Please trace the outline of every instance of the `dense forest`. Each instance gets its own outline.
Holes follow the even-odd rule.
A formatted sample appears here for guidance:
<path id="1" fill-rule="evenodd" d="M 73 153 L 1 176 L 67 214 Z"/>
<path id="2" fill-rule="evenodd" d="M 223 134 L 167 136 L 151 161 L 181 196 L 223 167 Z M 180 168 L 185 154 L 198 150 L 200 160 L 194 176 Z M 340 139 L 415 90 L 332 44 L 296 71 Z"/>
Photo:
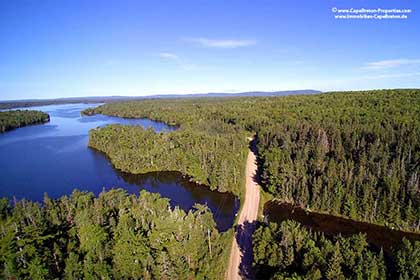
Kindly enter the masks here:
<path id="1" fill-rule="evenodd" d="M 1 133 L 17 128 L 29 125 L 36 124 L 44 123 L 49 121 L 49 115 L 45 113 L 40 111 L 30 110 L 16 110 L 12 111 L 6 111 L 0 112 L 0 133 Z"/>
<path id="2" fill-rule="evenodd" d="M 234 139 L 234 133 L 251 135 L 255 133 L 258 141 L 258 156 L 262 188 L 280 200 L 290 202 L 315 211 L 320 211 L 407 230 L 420 230 L 420 90 L 384 90 L 353 92 L 336 92 L 317 95 L 257 98 L 215 98 L 168 100 L 151 100 L 108 104 L 85 111 L 86 115 L 99 113 L 124 117 L 148 118 L 179 126 L 178 134 L 185 133 L 184 144 L 204 134 L 210 139 Z M 205 150 L 196 150 L 186 164 L 205 158 Z M 150 147 L 135 145 L 130 154 L 146 152 Z M 243 170 L 245 165 L 239 165 L 234 169 L 229 161 L 228 177 L 234 178 L 232 171 Z M 224 157 L 216 157 L 213 165 L 221 167 Z M 168 147 L 163 143 L 154 147 L 166 153 Z M 245 139 L 241 135 L 233 148 L 237 149 Z M 214 144 L 207 147 L 210 154 L 218 152 Z M 96 135 L 112 130 L 103 128 L 91 134 Z M 126 166 L 137 164 L 127 159 Z M 223 153 L 231 157 L 228 147 Z M 218 177 L 209 171 L 208 176 Z M 130 149 L 130 144 L 125 144 L 126 149 Z M 114 145 L 109 141 L 108 149 Z M 127 128 L 134 131 L 138 128 Z"/>
<path id="3" fill-rule="evenodd" d="M 386 260 L 383 251 L 370 247 L 363 234 L 353 235 L 349 237 L 337 236 L 331 239 L 327 238 L 322 234 L 310 231 L 293 221 L 284 221 L 280 225 L 275 223 L 265 224 L 259 224 L 253 236 L 254 257 L 257 279 L 329 279 L 333 280 L 348 279 L 420 279 L 420 257 L 419 253 L 420 241 L 411 242 L 404 239 L 400 249 L 396 250 L 394 259 Z"/>
<path id="4" fill-rule="evenodd" d="M 420 91 L 379 91 L 364 93 L 339 93 L 322 95 L 308 103 L 301 104 L 291 111 L 299 112 L 298 118 L 268 125 L 259 131 L 259 151 L 263 172 L 263 184 L 267 190 L 282 200 L 290 202 L 319 211 L 344 215 L 354 219 L 383 224 L 404 229 L 420 230 Z"/>
<path id="5" fill-rule="evenodd" d="M 177 208 L 171 209 L 168 200 L 157 195 L 142 191 L 139 196 L 131 195 L 120 189 L 101 193 L 97 199 L 92 193 L 75 191 L 69 196 L 64 196 L 56 200 L 45 197 L 43 205 L 23 200 L 10 205 L 7 199 L 0 199 L 0 278 L 9 279 L 194 279 L 223 279 L 228 248 L 232 234 L 231 231 L 221 234 L 216 230 L 212 214 L 206 206 L 198 205 L 187 213 Z"/>
<path id="6" fill-rule="evenodd" d="M 420 90 L 383 90 L 379 91 L 329 93 L 308 96 L 182 99 L 176 100 L 148 100 L 108 104 L 83 112 L 89 115 L 98 113 L 131 118 L 148 118 L 178 126 L 176 131 L 160 133 L 134 126 L 112 125 L 91 130 L 88 145 L 105 153 L 116 167 L 129 173 L 141 173 L 160 170 L 177 170 L 212 188 L 241 195 L 246 157 L 250 137 L 255 135 L 261 184 L 264 190 L 280 200 L 309 209 L 412 231 L 420 231 Z M 0 278 L 35 279 L 204 279 L 223 279 L 233 231 L 220 234 L 207 207 L 199 205 L 187 213 L 177 208 L 171 209 L 167 199 L 143 191 L 138 197 L 119 190 L 111 190 L 95 198 L 93 194 L 76 191 L 55 201 L 46 196 L 43 205 L 23 200 L 11 204 L 5 199 L 0 200 Z M 364 235 L 325 237 L 321 234 L 309 231 L 295 222 L 287 221 L 280 224 L 259 224 L 253 238 L 255 269 L 262 278 L 325 279 L 379 279 L 388 278 L 415 279 L 420 277 L 419 262 L 420 242 L 403 241 L 390 262 L 381 250 L 368 244 Z"/>

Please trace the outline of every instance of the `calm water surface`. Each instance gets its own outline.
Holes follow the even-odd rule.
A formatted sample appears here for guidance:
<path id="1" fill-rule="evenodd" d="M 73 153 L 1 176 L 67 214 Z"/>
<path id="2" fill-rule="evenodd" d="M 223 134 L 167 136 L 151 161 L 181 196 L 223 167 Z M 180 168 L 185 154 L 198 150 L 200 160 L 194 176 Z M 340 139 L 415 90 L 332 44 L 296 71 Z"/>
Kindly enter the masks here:
<path id="1" fill-rule="evenodd" d="M 118 187 L 124 188 L 130 193 L 138 194 L 141 189 L 160 194 L 164 197 L 171 198 L 171 206 L 178 206 L 185 210 L 190 210 L 195 203 L 207 204 L 213 212 L 219 229 L 224 230 L 228 229 L 232 224 L 240 202 L 233 195 L 209 190 L 208 188 L 191 183 L 176 172 L 159 172 L 142 175 L 127 174 L 114 169 L 104 155 L 87 147 L 88 137 L 88 131 L 93 128 L 110 124 L 139 125 L 146 127 L 152 127 L 157 133 L 175 129 L 162 123 L 144 119 L 126 119 L 101 115 L 89 116 L 80 116 L 80 112 L 86 108 L 97 106 L 93 104 L 69 104 L 67 105 L 55 105 L 25 108 L 44 111 L 50 115 L 50 122 L 46 124 L 24 127 L 0 135 L 0 197 L 4 197 L 42 201 L 45 191 L 52 198 L 70 194 L 75 188 L 99 194 L 103 190 Z"/>

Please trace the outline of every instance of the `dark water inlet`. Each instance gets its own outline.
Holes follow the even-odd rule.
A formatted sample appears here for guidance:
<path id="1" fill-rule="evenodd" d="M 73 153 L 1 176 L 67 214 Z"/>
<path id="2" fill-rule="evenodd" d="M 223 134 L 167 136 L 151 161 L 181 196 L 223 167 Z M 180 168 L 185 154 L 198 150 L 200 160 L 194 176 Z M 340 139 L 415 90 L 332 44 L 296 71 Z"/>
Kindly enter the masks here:
<path id="1" fill-rule="evenodd" d="M 0 135 L 0 197 L 23 199 L 42 201 L 45 192 L 52 198 L 57 198 L 63 195 L 69 195 L 76 188 L 83 191 L 89 191 L 97 195 L 104 190 L 116 187 L 122 188 L 133 194 L 138 194 L 141 189 L 156 193 L 170 199 L 171 206 L 178 206 L 182 209 L 187 210 L 191 209 L 195 203 L 206 204 L 212 211 L 219 230 L 224 231 L 231 227 L 239 205 L 238 199 L 231 194 L 212 191 L 207 187 L 194 184 L 177 172 L 159 172 L 140 175 L 131 175 L 116 170 L 103 154 L 88 148 L 88 131 L 96 127 L 116 123 L 126 125 L 140 125 L 144 127 L 152 127 L 157 133 L 177 129 L 162 123 L 144 119 L 126 119 L 101 115 L 87 116 L 81 116 L 80 112 L 86 108 L 96 106 L 95 104 L 69 104 L 36 107 L 29 108 L 44 111 L 50 115 L 51 121 L 45 124 L 20 128 Z"/>
<path id="2" fill-rule="evenodd" d="M 298 222 L 307 228 L 315 231 L 324 233 L 327 236 L 340 235 L 345 236 L 361 233 L 365 233 L 368 242 L 378 248 L 383 248 L 386 253 L 392 254 L 392 250 L 400 247 L 403 238 L 406 238 L 410 240 L 420 240 L 420 234 L 395 230 L 382 226 L 369 223 L 356 221 L 331 215 L 307 211 L 303 208 L 297 207 L 287 203 L 281 203 L 274 201 L 269 201 L 264 206 L 263 214 L 271 222 L 275 222 L 279 223 L 285 220 L 293 220 Z"/>

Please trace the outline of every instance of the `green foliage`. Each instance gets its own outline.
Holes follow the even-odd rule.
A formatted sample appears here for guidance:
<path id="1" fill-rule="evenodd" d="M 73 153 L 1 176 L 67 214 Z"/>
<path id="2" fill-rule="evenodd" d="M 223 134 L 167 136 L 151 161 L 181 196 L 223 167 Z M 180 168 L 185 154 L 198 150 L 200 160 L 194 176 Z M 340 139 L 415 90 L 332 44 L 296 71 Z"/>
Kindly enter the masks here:
<path id="1" fill-rule="evenodd" d="M 116 167 L 130 173 L 170 170 L 179 171 L 214 189 L 241 194 L 248 141 L 246 137 L 256 133 L 262 187 L 278 199 L 316 210 L 408 230 L 420 230 L 420 90 L 383 90 L 375 91 L 333 93 L 305 96 L 246 98 L 214 98 L 170 100 L 147 100 L 107 104 L 84 112 L 88 115 L 99 113 L 129 118 L 148 118 L 179 126 L 177 131 L 157 134 L 150 129 L 113 125 L 93 130 L 89 133 L 89 145 L 107 154 Z M 36 203 L 21 201 L 12 207 L 5 198 L 0 201 L 0 278 L 37 279 L 139 279 L 222 279 L 232 232 L 218 234 L 210 210 L 198 204 L 195 210 L 187 213 L 177 208 L 171 210 L 166 199 L 144 192 L 137 198 L 120 190 L 112 190 L 95 198 L 93 194 L 75 191 L 71 196 L 52 201 L 46 195 L 43 207 Z M 385 263 L 383 253 L 370 247 L 363 235 L 329 238 L 302 228 L 299 224 L 288 221 L 281 224 L 259 225 L 253 237 L 255 267 L 261 277 L 280 279 L 383 279 L 392 275 Z M 420 279 L 419 242 L 404 241 L 400 250 L 396 252 L 395 266 L 397 277 L 404 279 Z M 32 111 L 0 112 L 0 132 L 24 125 L 48 121 L 48 114 Z"/>
<path id="2" fill-rule="evenodd" d="M 264 187 L 277 198 L 319 211 L 343 215 L 354 219 L 382 224 L 408 230 L 419 230 L 420 222 L 420 145 L 420 90 L 395 90 L 363 92 L 332 93 L 304 98 L 291 98 L 285 102 L 285 107 L 279 110 L 272 123 L 263 127 L 259 132 L 259 142 L 258 149 L 263 171 L 262 177 Z"/>
<path id="3" fill-rule="evenodd" d="M 420 241 L 411 242 L 405 239 L 404 238 L 402 247 L 397 253 L 397 267 L 399 274 L 399 279 L 420 279 Z"/>
<path id="4" fill-rule="evenodd" d="M 16 110 L 12 111 L 8 111 L 0 112 L 0 133 L 2 133 L 16 128 L 34 124 L 44 123 L 49 121 L 49 115 L 40 111 L 30 110 Z"/>
<path id="5" fill-rule="evenodd" d="M 36 203 L 20 201 L 11 209 L 8 205 L 0 217 L 0 278 L 21 279 L 222 279 L 224 272 L 225 249 L 228 245 L 230 233 L 220 234 L 217 230 L 211 213 L 206 206 L 198 205 L 187 213 L 177 208 L 171 209 L 168 200 L 157 195 L 142 191 L 139 196 L 131 195 L 120 189 L 102 193 L 97 199 L 90 193 L 75 191 L 71 196 L 53 200 L 46 196 L 43 207 Z M 212 247 L 211 256 L 209 250 L 209 240 Z"/>
<path id="6" fill-rule="evenodd" d="M 348 237 L 337 236 L 332 239 L 328 239 L 321 234 L 312 232 L 305 229 L 299 224 L 293 221 L 284 221 L 279 225 L 274 223 L 258 225 L 253 237 L 254 255 L 254 265 L 259 279 L 353 279 L 387 279 L 387 269 L 382 251 L 378 252 L 374 251 L 369 247 L 364 235 L 361 234 Z M 416 267 L 411 267 L 407 270 L 412 271 Z"/>
<path id="7" fill-rule="evenodd" d="M 212 139 L 232 138 L 233 134 L 248 131 L 256 132 L 258 143 L 258 155 L 263 187 L 276 198 L 318 211 L 342 215 L 359 220 L 377 223 L 408 230 L 419 230 L 420 218 L 420 90 L 385 90 L 359 92 L 331 93 L 309 96 L 293 96 L 277 98 L 248 98 L 184 100 L 152 100 L 110 104 L 86 111 L 87 114 L 100 113 L 125 117 L 149 118 L 180 126 L 179 131 L 158 135 L 136 128 L 127 129 L 115 126 L 93 131 L 90 136 L 93 146 L 107 153 L 117 167 L 130 171 L 142 172 L 177 167 L 169 161 L 182 163 L 176 169 L 192 176 L 199 181 L 211 184 L 213 188 L 223 184 L 220 180 L 211 180 L 217 172 L 201 172 L 200 160 L 219 151 L 211 148 L 208 154 L 202 150 L 192 148 L 191 141 L 201 135 L 200 143 L 212 143 Z M 345 278 L 362 279 L 381 279 L 385 277 L 385 268 L 383 256 L 370 250 L 364 237 L 338 238 L 334 242 L 308 232 L 294 225 L 285 224 L 279 229 L 263 227 L 258 230 L 255 236 L 255 261 L 261 272 L 274 271 L 270 276 L 276 279 L 341 279 Z M 399 262 L 400 276 L 415 279 L 415 262 L 406 266 L 405 257 L 401 257 Z M 229 171 L 225 174 L 232 179 L 232 166 L 240 170 L 245 169 L 241 161 L 234 161 L 234 156 L 228 161 Z M 212 165 L 222 166 L 223 157 L 215 156 Z M 222 155 L 231 155 L 223 149 Z"/>

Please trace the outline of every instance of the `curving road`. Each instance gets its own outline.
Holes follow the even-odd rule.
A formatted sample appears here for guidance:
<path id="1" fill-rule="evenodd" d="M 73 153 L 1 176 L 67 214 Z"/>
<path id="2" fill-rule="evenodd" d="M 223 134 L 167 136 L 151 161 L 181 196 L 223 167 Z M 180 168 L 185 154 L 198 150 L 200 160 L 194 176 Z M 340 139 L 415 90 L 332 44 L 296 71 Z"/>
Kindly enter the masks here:
<path id="1" fill-rule="evenodd" d="M 252 269 L 252 234 L 255 228 L 255 222 L 257 218 L 260 196 L 258 183 L 256 182 L 257 166 L 255 153 L 250 149 L 247 159 L 246 170 L 246 188 L 244 204 L 240 214 L 236 231 L 235 236 L 233 240 L 230 257 L 227 274 L 227 280 L 246 279 L 253 279 Z"/>

